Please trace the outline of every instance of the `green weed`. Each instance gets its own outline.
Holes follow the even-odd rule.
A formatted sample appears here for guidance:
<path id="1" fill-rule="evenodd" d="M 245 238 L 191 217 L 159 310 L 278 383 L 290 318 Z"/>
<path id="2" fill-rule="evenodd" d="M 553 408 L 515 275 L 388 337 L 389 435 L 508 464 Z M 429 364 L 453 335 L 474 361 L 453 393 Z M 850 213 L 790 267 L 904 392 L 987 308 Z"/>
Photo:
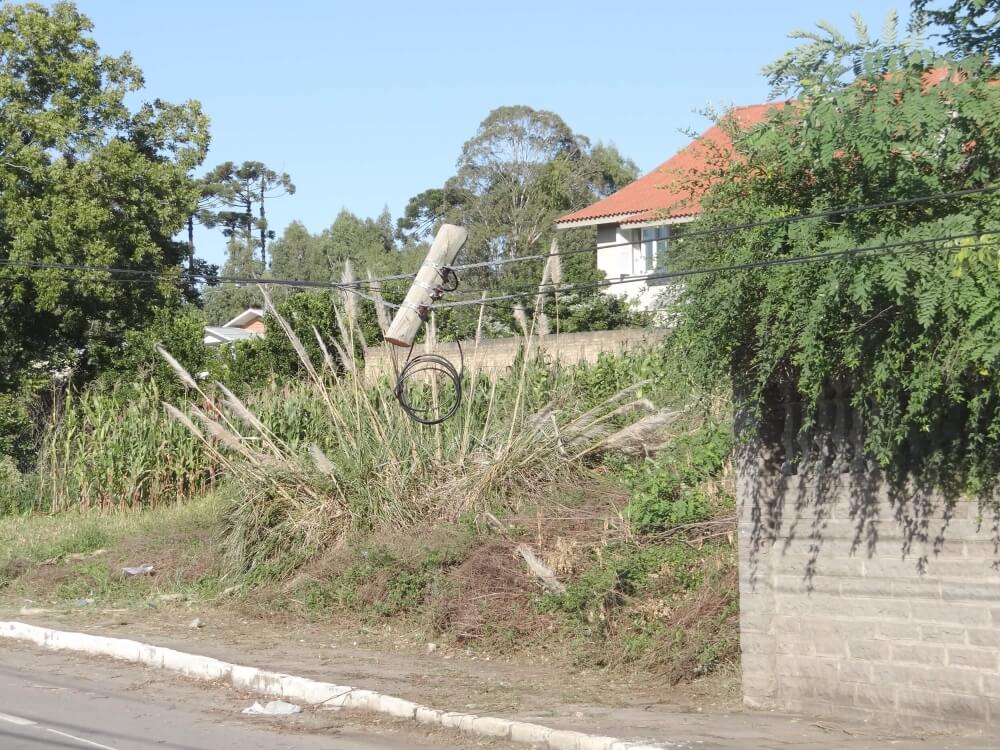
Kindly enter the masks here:
<path id="1" fill-rule="evenodd" d="M 547 594 L 540 603 L 543 611 L 564 613 L 586 621 L 593 621 L 597 615 L 626 605 L 628 598 L 641 594 L 652 585 L 676 591 L 685 591 L 697 588 L 701 582 L 699 565 L 703 554 L 685 544 L 678 542 L 673 544 L 644 547 L 628 544 L 615 545 L 604 549 L 587 570 L 560 595 Z"/>
<path id="2" fill-rule="evenodd" d="M 82 518 L 75 524 L 67 527 L 65 535 L 60 536 L 50 541 L 44 541 L 21 550 L 23 556 L 32 561 L 59 561 L 67 555 L 74 554 L 83 554 L 105 548 L 109 545 L 112 538 L 105 527 L 98 519 L 90 518 Z"/>
<path id="3" fill-rule="evenodd" d="M 22 514 L 32 511 L 38 506 L 38 476 L 33 474 L 23 474 L 19 471 L 13 460 L 9 456 L 0 455 L 0 516 Z"/>
<path id="4" fill-rule="evenodd" d="M 135 510 L 174 504 L 207 493 L 217 469 L 202 450 L 196 438 L 163 413 L 159 393 L 154 384 L 119 385 L 109 390 L 94 388 L 81 392 L 70 392 L 44 435 L 38 468 L 40 479 L 37 506 L 49 510 Z"/>
<path id="5" fill-rule="evenodd" d="M 738 602 L 735 587 L 735 561 L 729 546 L 708 544 L 699 550 L 679 541 L 668 544 L 645 546 L 625 544 L 612 546 L 595 556 L 591 566 L 567 587 L 565 594 L 544 596 L 540 603 L 541 610 L 562 616 L 565 629 L 577 639 L 580 662 L 600 665 L 631 664 L 666 673 L 671 679 L 684 679 L 708 673 L 733 660 L 738 652 L 737 634 Z"/>
<path id="6" fill-rule="evenodd" d="M 703 489 L 704 482 L 718 479 L 732 448 L 731 430 L 728 424 L 710 422 L 698 429 L 676 436 L 667 447 L 653 459 L 647 459 L 638 465 L 620 460 L 612 463 L 612 468 L 633 495 L 626 511 L 633 530 L 639 534 L 650 534 L 706 520 L 713 511 L 712 502 Z"/>

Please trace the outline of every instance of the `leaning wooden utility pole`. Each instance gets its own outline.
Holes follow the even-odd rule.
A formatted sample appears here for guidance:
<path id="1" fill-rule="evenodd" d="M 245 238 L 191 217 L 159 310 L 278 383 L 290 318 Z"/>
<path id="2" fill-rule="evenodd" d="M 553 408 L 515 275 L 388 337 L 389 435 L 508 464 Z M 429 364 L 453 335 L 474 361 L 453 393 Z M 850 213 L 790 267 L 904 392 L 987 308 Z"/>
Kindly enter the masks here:
<path id="1" fill-rule="evenodd" d="M 433 300 L 433 296 L 444 282 L 445 269 L 451 264 L 465 243 L 468 235 L 467 229 L 445 223 L 438 232 L 427 255 L 402 304 L 396 313 L 384 337 L 386 342 L 402 347 L 411 347 Z"/>

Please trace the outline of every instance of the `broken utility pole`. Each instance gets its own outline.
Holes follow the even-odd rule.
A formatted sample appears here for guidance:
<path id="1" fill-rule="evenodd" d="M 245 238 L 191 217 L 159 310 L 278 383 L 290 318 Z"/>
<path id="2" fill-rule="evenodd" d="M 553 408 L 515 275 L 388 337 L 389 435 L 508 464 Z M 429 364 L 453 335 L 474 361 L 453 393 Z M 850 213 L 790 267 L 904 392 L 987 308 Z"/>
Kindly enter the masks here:
<path id="1" fill-rule="evenodd" d="M 428 253 L 395 317 L 385 334 L 385 340 L 389 343 L 402 347 L 411 347 L 422 323 L 426 317 L 434 298 L 445 280 L 446 270 L 453 261 L 465 243 L 468 235 L 467 229 L 445 223 L 439 230 Z"/>

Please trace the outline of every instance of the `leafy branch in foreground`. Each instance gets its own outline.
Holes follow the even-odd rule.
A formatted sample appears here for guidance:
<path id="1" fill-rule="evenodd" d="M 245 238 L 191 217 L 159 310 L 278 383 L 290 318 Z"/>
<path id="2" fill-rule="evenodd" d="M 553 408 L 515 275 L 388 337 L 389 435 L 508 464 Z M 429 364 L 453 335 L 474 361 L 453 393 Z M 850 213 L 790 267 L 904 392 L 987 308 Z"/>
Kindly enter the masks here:
<path id="1" fill-rule="evenodd" d="M 945 489 L 984 491 L 994 486 L 1000 473 L 1000 271 L 996 246 L 1000 204 L 994 193 L 754 229 L 683 243 L 677 264 L 685 268 L 799 256 L 885 242 L 981 232 L 981 238 L 935 245 L 939 251 L 882 253 L 835 263 L 795 265 L 695 278 L 688 283 L 680 307 L 678 342 L 692 358 L 696 374 L 708 383 L 731 374 L 735 388 L 757 412 L 787 387 L 804 403 L 806 430 L 825 388 L 837 381 L 851 384 L 852 405 L 865 421 L 865 451 L 883 467 L 904 466 Z M 995 124 L 1000 105 L 997 70 L 975 57 L 956 63 L 926 50 L 866 55 L 854 80 L 817 87 L 812 79 L 790 81 L 795 102 L 775 107 L 766 123 L 747 133 L 731 128 L 738 158 L 717 163 L 702 222 L 708 227 L 768 219 L 988 185 L 1000 180 L 1000 133 Z"/>

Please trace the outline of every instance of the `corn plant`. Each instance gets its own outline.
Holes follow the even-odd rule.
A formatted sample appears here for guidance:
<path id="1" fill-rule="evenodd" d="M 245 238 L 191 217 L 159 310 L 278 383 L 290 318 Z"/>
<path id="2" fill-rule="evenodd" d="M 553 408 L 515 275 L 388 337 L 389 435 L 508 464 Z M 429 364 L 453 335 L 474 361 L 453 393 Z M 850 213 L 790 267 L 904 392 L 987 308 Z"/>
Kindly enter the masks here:
<path id="1" fill-rule="evenodd" d="M 51 511 L 71 509 L 136 510 L 188 500 L 207 491 L 211 485 L 217 468 L 191 434 L 165 415 L 159 407 L 160 397 L 155 385 L 127 384 L 109 391 L 93 390 L 69 392 L 46 432 L 39 462 L 40 496 L 47 499 Z"/>

